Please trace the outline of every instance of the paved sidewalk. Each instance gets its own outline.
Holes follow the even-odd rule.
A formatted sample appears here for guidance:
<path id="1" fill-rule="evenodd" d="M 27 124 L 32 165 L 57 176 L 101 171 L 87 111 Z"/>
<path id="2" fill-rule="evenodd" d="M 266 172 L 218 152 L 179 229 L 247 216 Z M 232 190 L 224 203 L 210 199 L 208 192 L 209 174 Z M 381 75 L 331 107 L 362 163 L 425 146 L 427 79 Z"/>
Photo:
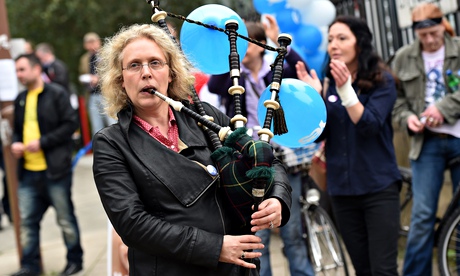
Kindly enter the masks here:
<path id="1" fill-rule="evenodd" d="M 92 175 L 92 155 L 86 155 L 80 159 L 75 169 L 73 187 L 73 200 L 79 222 L 84 253 L 84 271 L 81 275 L 88 276 L 107 276 L 107 219 L 99 199 Z M 46 276 L 58 275 L 65 265 L 65 256 L 66 252 L 61 235 L 60 230 L 55 221 L 55 214 L 54 209 L 50 208 L 45 215 L 41 224 L 41 246 L 42 260 Z M 19 269 L 19 259 L 17 253 L 13 227 L 8 224 L 6 216 L 3 216 L 2 224 L 4 228 L 0 233 L 0 276 L 10 275 Z M 289 276 L 287 261 L 282 254 L 281 247 L 282 243 L 278 235 L 273 234 L 270 245 L 273 270 L 273 275 L 280 276 Z"/>

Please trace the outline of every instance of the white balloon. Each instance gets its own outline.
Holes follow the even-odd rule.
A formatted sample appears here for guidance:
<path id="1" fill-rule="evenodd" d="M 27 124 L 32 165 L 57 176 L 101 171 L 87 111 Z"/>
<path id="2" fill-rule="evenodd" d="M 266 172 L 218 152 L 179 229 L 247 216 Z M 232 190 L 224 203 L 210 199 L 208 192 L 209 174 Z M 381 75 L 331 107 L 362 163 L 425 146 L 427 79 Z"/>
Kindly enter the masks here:
<path id="1" fill-rule="evenodd" d="M 305 8 L 305 6 L 307 6 L 311 0 L 286 0 L 287 7 L 290 8 L 301 10 Z"/>
<path id="2" fill-rule="evenodd" d="M 313 0 L 307 5 L 302 8 L 300 12 L 302 17 L 302 24 L 312 24 L 318 26 L 327 26 L 332 23 L 336 16 L 336 10 L 335 6 L 331 1 L 327 0 Z"/>
<path id="3" fill-rule="evenodd" d="M 327 51 L 328 39 L 327 40 L 328 34 L 328 26 L 324 25 L 325 26 L 319 26 L 318 28 L 321 32 L 323 38 L 322 43 L 319 47 L 318 49 L 320 50 Z"/>

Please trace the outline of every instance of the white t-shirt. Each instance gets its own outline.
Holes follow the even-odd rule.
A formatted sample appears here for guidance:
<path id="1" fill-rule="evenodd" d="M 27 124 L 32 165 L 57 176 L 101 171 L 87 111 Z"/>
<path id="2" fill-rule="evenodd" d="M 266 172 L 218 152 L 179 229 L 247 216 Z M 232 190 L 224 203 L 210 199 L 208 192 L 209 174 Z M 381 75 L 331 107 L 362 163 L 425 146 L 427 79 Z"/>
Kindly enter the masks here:
<path id="1" fill-rule="evenodd" d="M 444 81 L 444 76 L 443 69 L 445 53 L 445 48 L 443 45 L 440 49 L 435 52 L 422 52 L 422 56 L 424 61 L 425 71 L 427 77 L 425 93 L 425 103 L 427 107 L 443 99 L 446 95 L 446 89 Z M 437 127 L 426 127 L 431 131 L 439 133 L 444 133 L 452 135 L 456 137 L 460 138 L 460 120 L 457 120 L 453 125 L 443 124 Z"/>
<path id="2" fill-rule="evenodd" d="M 440 100 L 444 97 L 446 92 L 444 80 L 443 67 L 445 52 L 445 48 L 443 45 L 440 49 L 435 52 L 422 52 L 422 56 L 424 61 L 426 77 L 427 77 L 426 86 L 425 102 L 427 107 L 428 106 Z"/>

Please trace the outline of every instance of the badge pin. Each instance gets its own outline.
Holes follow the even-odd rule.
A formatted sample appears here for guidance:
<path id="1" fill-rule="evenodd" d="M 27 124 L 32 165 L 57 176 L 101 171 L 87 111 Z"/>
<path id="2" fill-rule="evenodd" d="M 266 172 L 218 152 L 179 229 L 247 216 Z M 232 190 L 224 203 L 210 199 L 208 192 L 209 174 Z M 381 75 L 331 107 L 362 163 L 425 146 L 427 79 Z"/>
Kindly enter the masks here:
<path id="1" fill-rule="evenodd" d="M 339 98 L 335 95 L 331 95 L 328 97 L 328 101 L 332 103 L 336 102 L 338 99 Z"/>
<path id="2" fill-rule="evenodd" d="M 217 175 L 217 170 L 214 166 L 210 165 L 209 165 L 206 167 L 209 174 L 213 176 Z"/>

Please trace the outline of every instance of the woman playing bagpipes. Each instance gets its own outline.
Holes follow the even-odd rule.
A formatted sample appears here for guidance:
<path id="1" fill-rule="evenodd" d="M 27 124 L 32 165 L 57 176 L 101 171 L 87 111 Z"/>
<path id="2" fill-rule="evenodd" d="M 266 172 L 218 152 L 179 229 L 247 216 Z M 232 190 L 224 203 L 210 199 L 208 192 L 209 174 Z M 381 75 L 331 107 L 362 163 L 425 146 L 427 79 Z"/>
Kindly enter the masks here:
<path id="1" fill-rule="evenodd" d="M 219 173 L 211 156 L 213 152 L 212 144 L 202 127 L 189 116 L 170 107 L 167 102 L 152 94 L 152 90 L 177 101 L 191 109 L 195 109 L 190 100 L 190 87 L 193 83 L 189 66 L 180 49 L 162 29 L 153 25 L 134 25 L 123 29 L 106 41 L 100 52 L 98 70 L 101 80 L 101 91 L 108 105 L 106 110 L 109 115 L 118 117 L 119 122 L 100 131 L 93 138 L 94 163 L 93 170 L 98 191 L 105 210 L 114 228 L 128 247 L 130 275 L 242 275 L 242 271 L 248 269 L 255 270 L 259 253 L 251 251 L 263 247 L 259 238 L 252 234 L 231 235 L 237 233 L 228 206 L 224 206 L 223 196 L 219 189 Z M 272 166 L 275 171 L 269 190 L 250 219 L 250 230 L 254 232 L 271 227 L 279 227 L 288 221 L 291 202 L 290 189 L 283 166 L 275 159 Z M 214 118 L 214 123 L 223 126 L 230 126 L 230 119 L 214 107 L 203 103 L 206 113 Z"/>

